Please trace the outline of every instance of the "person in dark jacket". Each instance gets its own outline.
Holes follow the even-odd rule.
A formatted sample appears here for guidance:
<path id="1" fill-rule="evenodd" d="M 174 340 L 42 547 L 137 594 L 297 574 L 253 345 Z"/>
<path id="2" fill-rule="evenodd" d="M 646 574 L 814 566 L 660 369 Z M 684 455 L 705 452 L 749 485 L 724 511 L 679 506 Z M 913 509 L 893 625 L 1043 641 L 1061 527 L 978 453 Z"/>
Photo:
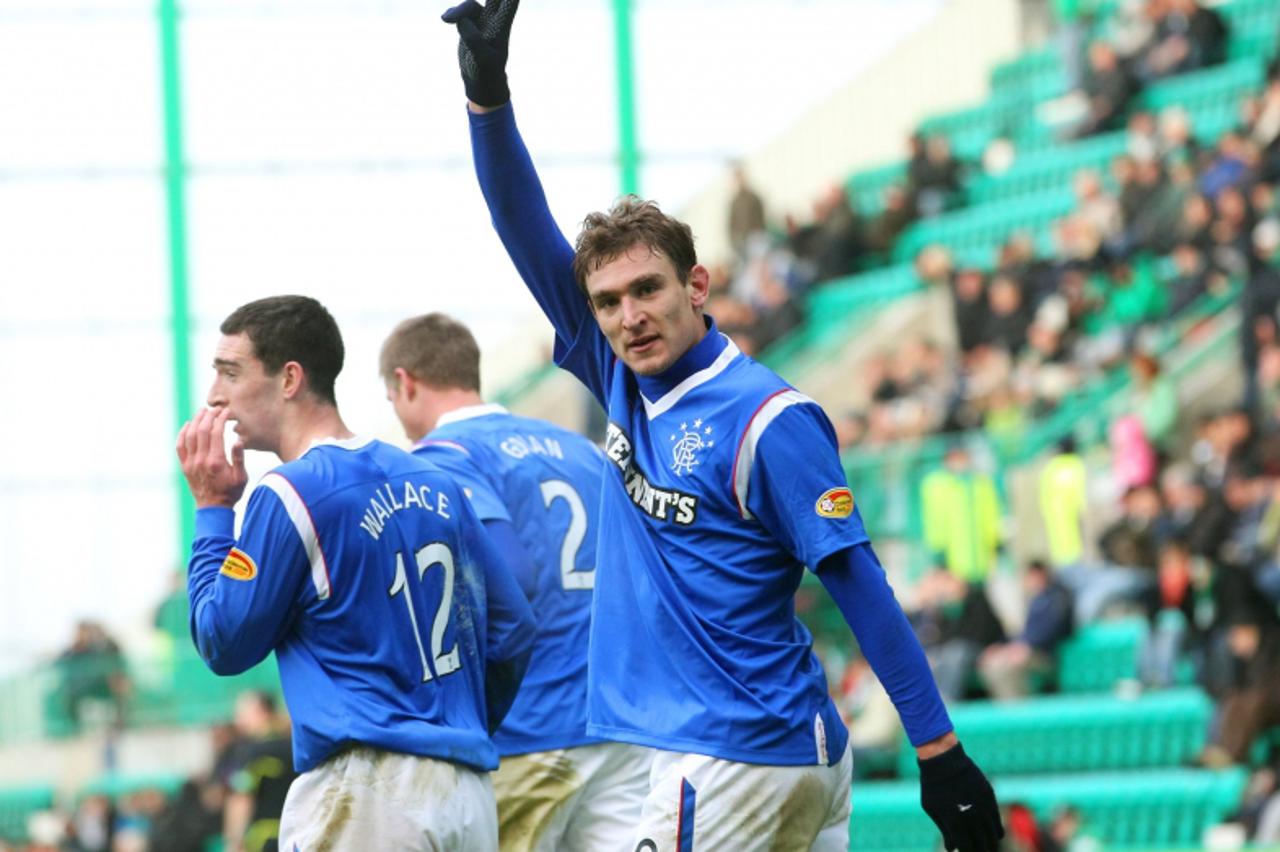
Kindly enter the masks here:
<path id="1" fill-rule="evenodd" d="M 1145 82 L 1210 66 L 1225 61 L 1228 30 L 1222 15 L 1213 10 L 1205 7 L 1195 0 L 1170 0 L 1168 9 L 1158 21 L 1152 44 L 1139 64 L 1139 75 Z"/>
<path id="2" fill-rule="evenodd" d="M 1029 598 L 1026 620 L 1022 632 L 1011 641 L 990 645 L 978 659 L 978 669 L 986 689 L 996 700 L 1012 700 L 1031 694 L 1031 679 L 1037 675 L 1046 675 L 1054 669 L 1058 645 L 1072 633 L 1074 604 L 1071 592 L 1051 574 L 1049 567 L 1044 561 L 1034 560 L 1027 565 L 1023 575 L 1024 588 Z"/>
<path id="3" fill-rule="evenodd" d="M 917 590 L 922 609 L 915 614 L 914 625 L 927 655 L 941 694 L 947 702 L 962 700 L 974 673 L 976 660 L 988 647 L 1005 641 L 1006 637 L 1003 627 L 991 606 L 983 583 L 968 583 L 944 569 L 938 569 L 922 580 Z"/>
<path id="4" fill-rule="evenodd" d="M 1089 67 L 1084 80 L 1082 92 L 1087 102 L 1086 116 L 1074 134 L 1079 138 L 1092 135 L 1116 127 L 1124 115 L 1124 109 L 1136 90 L 1134 82 L 1120 60 L 1114 47 L 1105 41 L 1096 41 L 1089 48 Z"/>
<path id="5" fill-rule="evenodd" d="M 1219 701 L 1218 710 L 1202 762 L 1211 766 L 1245 762 L 1256 737 L 1268 728 L 1280 724 L 1280 623 L 1274 606 L 1264 599 L 1246 572 L 1226 569 L 1220 576 L 1216 590 L 1219 630 L 1228 652 L 1228 678 Z"/>

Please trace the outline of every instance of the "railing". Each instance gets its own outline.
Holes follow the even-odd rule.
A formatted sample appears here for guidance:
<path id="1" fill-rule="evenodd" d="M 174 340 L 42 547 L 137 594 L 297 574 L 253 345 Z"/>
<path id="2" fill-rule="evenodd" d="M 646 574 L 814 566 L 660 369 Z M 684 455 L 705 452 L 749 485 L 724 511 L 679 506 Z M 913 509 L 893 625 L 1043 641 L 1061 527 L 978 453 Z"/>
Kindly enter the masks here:
<path id="1" fill-rule="evenodd" d="M 114 653 L 87 654 L 59 659 L 0 681 L 0 744 L 63 737 L 115 728 L 202 725 L 229 720 L 236 696 L 244 690 L 257 689 L 279 694 L 278 677 L 274 661 L 270 658 L 244 674 L 227 678 L 215 676 L 195 653 L 184 649 L 176 654 L 126 658 Z"/>

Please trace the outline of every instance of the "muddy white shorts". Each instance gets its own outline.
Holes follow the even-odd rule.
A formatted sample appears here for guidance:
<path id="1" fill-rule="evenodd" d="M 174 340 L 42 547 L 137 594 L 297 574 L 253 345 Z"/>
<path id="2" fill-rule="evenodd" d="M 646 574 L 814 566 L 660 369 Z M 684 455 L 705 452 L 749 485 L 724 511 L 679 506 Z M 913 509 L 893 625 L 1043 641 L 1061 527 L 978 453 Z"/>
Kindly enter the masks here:
<path id="1" fill-rule="evenodd" d="M 621 743 L 601 743 L 502 758 L 500 769 L 491 776 L 498 803 L 499 838 L 502 852 L 630 852 L 643 800 L 649 789 L 650 768 L 656 752 L 649 748 Z"/>
<path id="2" fill-rule="evenodd" d="M 358 746 L 341 753 L 298 777 L 289 788 L 281 819 L 278 847 L 284 852 L 399 850 L 427 852 L 489 852 L 498 848 L 495 800 L 488 774 L 442 760 L 394 753 Z"/>
<path id="3" fill-rule="evenodd" d="M 852 774 L 852 754 L 848 748 L 835 766 L 765 766 L 718 759 L 702 755 L 658 751 L 650 774 L 650 790 L 642 806 L 641 822 L 629 852 L 695 852 L 729 850 L 748 852 L 845 852 L 849 848 L 850 797 Z"/>

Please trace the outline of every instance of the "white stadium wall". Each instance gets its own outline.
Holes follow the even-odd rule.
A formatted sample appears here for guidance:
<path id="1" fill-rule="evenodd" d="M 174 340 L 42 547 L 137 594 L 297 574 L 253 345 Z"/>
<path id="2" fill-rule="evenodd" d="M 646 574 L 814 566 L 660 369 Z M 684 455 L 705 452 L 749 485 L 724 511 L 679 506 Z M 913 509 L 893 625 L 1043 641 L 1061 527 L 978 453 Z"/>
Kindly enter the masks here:
<path id="1" fill-rule="evenodd" d="M 749 178 L 765 200 L 771 220 L 780 221 L 786 212 L 807 219 L 813 201 L 828 182 L 842 180 L 857 169 L 904 159 L 907 138 L 921 119 L 929 114 L 977 104 L 987 96 L 989 75 L 994 64 L 1015 54 L 1019 48 L 1018 0 L 951 0 L 934 19 L 903 39 L 898 46 L 766 146 L 744 158 Z M 716 261 L 727 254 L 727 208 L 732 188 L 727 174 L 688 204 L 681 214 L 697 234 L 699 254 L 704 261 Z"/>

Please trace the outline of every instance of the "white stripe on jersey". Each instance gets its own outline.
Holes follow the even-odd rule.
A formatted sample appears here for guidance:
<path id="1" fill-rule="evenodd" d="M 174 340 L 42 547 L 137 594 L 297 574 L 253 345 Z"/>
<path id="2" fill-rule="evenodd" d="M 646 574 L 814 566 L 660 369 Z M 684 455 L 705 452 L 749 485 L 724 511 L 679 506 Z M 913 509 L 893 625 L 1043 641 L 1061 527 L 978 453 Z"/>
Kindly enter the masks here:
<path id="1" fill-rule="evenodd" d="M 739 349 L 729 338 L 725 337 L 726 347 L 715 360 L 707 367 L 690 375 L 653 403 L 640 394 L 648 418 L 652 420 L 664 413 L 676 404 L 688 392 L 710 380 L 723 371 L 728 364 L 740 353 Z"/>
<path id="2" fill-rule="evenodd" d="M 259 484 L 272 490 L 281 501 L 300 538 L 310 564 L 312 582 L 319 599 L 324 600 L 330 596 L 329 574 L 310 512 L 292 484 L 280 474 L 272 472 L 263 477 Z"/>
<path id="3" fill-rule="evenodd" d="M 749 520 L 753 518 L 747 506 L 749 485 L 758 441 L 765 430 L 779 414 L 787 408 L 798 403 L 812 403 L 813 400 L 793 389 L 786 389 L 775 394 L 766 400 L 752 417 L 741 439 L 734 463 L 733 476 L 733 485 L 739 508 L 743 518 Z"/>
<path id="4" fill-rule="evenodd" d="M 470 456 L 470 451 L 463 445 L 453 441 L 438 439 L 423 438 L 413 446 L 414 450 L 430 446 L 437 446 L 446 447 Z"/>
<path id="5" fill-rule="evenodd" d="M 508 410 L 500 404 L 492 403 L 465 406 L 455 409 L 438 416 L 434 429 L 452 423 L 494 414 L 509 414 Z"/>

